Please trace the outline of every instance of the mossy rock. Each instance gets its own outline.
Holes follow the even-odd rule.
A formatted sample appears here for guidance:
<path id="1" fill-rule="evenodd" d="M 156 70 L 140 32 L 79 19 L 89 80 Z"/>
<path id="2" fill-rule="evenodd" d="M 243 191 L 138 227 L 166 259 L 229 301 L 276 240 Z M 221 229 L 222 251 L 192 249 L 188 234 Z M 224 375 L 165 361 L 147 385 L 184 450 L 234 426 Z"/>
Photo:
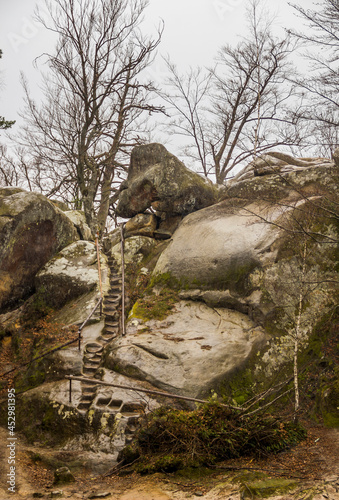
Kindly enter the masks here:
<path id="1" fill-rule="evenodd" d="M 330 383 L 325 387 L 324 387 L 318 397 L 318 405 L 319 411 L 323 419 L 324 424 L 328 427 L 339 428 L 339 373 L 337 377 L 332 383 Z"/>
<path id="2" fill-rule="evenodd" d="M 248 498 L 252 499 L 257 498 L 268 498 L 271 496 L 286 493 L 293 489 L 297 486 L 296 482 L 290 479 L 278 478 L 268 478 L 264 479 L 261 479 L 249 482 L 244 482 L 241 491 L 241 495 L 244 499 Z"/>

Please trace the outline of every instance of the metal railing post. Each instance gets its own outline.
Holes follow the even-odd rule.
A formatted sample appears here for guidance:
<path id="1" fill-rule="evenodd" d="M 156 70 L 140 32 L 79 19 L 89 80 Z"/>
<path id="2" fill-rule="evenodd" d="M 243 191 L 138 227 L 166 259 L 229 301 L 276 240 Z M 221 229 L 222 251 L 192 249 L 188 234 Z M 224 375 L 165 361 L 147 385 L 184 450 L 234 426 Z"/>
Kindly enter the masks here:
<path id="1" fill-rule="evenodd" d="M 122 295 L 121 312 L 121 318 L 122 336 L 124 336 L 126 332 L 125 329 L 125 269 L 124 248 L 124 227 L 125 223 L 124 223 L 122 224 L 121 225 L 121 257 L 122 279 L 122 286 L 121 291 Z"/>
<path id="2" fill-rule="evenodd" d="M 72 380 L 70 377 L 69 382 L 69 403 L 72 403 Z"/>
<path id="3" fill-rule="evenodd" d="M 95 241 L 97 253 L 98 270 L 99 280 L 99 288 L 101 300 L 103 297 L 102 285 L 101 266 L 100 259 L 99 240 L 99 234 L 97 231 Z M 101 301 L 100 308 L 100 316 L 102 316 L 102 303 Z"/>

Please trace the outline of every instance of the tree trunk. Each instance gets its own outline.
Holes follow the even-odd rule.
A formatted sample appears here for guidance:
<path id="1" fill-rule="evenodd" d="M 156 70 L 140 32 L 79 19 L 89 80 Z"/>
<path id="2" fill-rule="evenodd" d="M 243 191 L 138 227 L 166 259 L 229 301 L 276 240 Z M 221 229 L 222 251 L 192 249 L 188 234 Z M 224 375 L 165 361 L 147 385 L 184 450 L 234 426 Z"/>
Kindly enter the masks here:
<path id="1" fill-rule="evenodd" d="M 84 196 L 83 197 L 82 202 L 83 200 L 84 215 L 85 214 L 86 221 L 90 229 L 92 234 L 92 238 L 94 239 L 96 233 L 98 228 L 97 227 L 97 220 L 95 215 L 94 206 L 94 196 L 90 193 L 89 193 Z"/>
<path id="2" fill-rule="evenodd" d="M 114 177 L 114 168 L 111 166 L 107 166 L 104 173 L 103 184 L 102 182 L 100 204 L 97 218 L 98 226 L 100 236 L 101 238 L 103 234 L 105 229 L 106 222 L 108 215 L 110 203 L 111 187 L 112 181 Z"/>

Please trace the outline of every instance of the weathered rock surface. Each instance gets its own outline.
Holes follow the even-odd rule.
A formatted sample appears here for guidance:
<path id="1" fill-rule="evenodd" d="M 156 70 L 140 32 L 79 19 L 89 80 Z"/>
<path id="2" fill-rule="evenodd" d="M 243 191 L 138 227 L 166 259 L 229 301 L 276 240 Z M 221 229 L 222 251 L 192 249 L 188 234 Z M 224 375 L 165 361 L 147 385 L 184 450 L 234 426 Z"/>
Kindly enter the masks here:
<path id="1" fill-rule="evenodd" d="M 78 241 L 65 248 L 42 268 L 37 275 L 35 280 L 36 288 L 44 291 L 44 298 L 47 304 L 54 308 L 60 308 L 66 304 L 69 300 L 74 299 L 91 291 L 97 287 L 99 282 L 98 272 L 97 255 L 95 244 L 87 241 Z"/>
<path id="2" fill-rule="evenodd" d="M 259 157 L 252 161 L 233 178 L 227 185 L 231 185 L 237 182 L 250 179 L 256 176 L 261 176 L 273 174 L 283 174 L 305 170 L 315 167 L 328 167 L 333 166 L 333 161 L 326 158 L 296 158 L 284 153 L 270 151 L 270 152 Z"/>
<path id="3" fill-rule="evenodd" d="M 136 147 L 132 152 L 130 169 L 127 180 L 123 185 L 116 211 L 118 216 L 129 218 L 143 212 L 150 207 L 160 212 L 164 212 L 169 215 L 178 215 L 187 214 L 215 203 L 217 198 L 217 191 L 213 184 L 205 180 L 197 174 L 187 169 L 183 163 L 167 151 L 165 147 L 158 144 L 152 144 Z"/>
<path id="4" fill-rule="evenodd" d="M 28 295 L 33 289 L 35 275 L 41 267 L 49 261 L 53 255 L 66 246 L 79 239 L 77 232 L 71 221 L 44 196 L 36 193 L 28 192 L 15 188 L 2 188 L 0 192 L 0 309 L 5 307 L 14 305 L 18 300 Z"/>
<path id="5" fill-rule="evenodd" d="M 64 211 L 64 213 L 72 222 L 78 231 L 79 235 L 82 240 L 88 240 L 92 239 L 92 236 L 91 231 L 88 225 L 87 225 L 85 216 L 84 212 L 79 211 L 75 210 L 67 210 L 69 211 Z"/>
<path id="6" fill-rule="evenodd" d="M 335 218 L 330 217 L 330 209 L 335 211 L 338 188 L 338 170 L 333 163 L 312 166 L 280 175 L 272 174 L 240 181 L 231 185 L 226 191 L 226 200 L 185 217 L 174 234 L 171 241 L 160 257 L 154 271 L 155 276 L 176 278 L 182 299 L 200 301 L 212 308 L 219 307 L 239 311 L 259 325 L 271 336 L 270 344 L 251 369 L 250 377 L 270 377 L 292 359 L 293 331 L 293 315 L 297 310 L 300 293 L 304 298 L 299 335 L 299 346 L 301 350 L 306 348 L 317 324 L 335 304 L 337 299 L 337 254 L 338 228 Z M 306 290 L 307 283 L 317 284 L 312 288 Z M 305 263 L 303 278 L 299 274 Z"/>
<path id="7" fill-rule="evenodd" d="M 128 221 L 125 226 L 125 237 L 127 238 L 131 236 L 142 236 L 153 237 L 155 231 L 157 227 L 157 220 L 155 214 L 138 214 Z"/>
<path id="8" fill-rule="evenodd" d="M 246 315 L 225 309 L 212 309 L 201 303 L 181 301 L 175 306 L 175 311 L 163 321 L 144 321 L 134 317 L 129 323 L 126 337 L 115 340 L 110 346 L 105 363 L 106 367 L 113 369 L 124 375 L 149 382 L 155 386 L 172 393 L 197 397 L 205 397 L 210 395 L 210 390 L 217 387 L 220 382 L 242 366 L 253 352 L 257 351 L 265 342 L 266 336 L 262 329 L 257 327 Z"/>
<path id="9" fill-rule="evenodd" d="M 247 275 L 255 268 L 275 259 L 278 250 L 273 245 L 279 235 L 279 230 L 272 225 L 263 223 L 253 212 L 274 220 L 280 216 L 280 211 L 276 206 L 270 207 L 260 203 L 250 203 L 244 207 L 235 208 L 233 203 L 225 201 L 185 217 L 173 236 L 172 240 L 167 248 L 160 257 L 154 272 L 156 274 L 169 273 L 191 287 L 210 289 L 234 289 L 246 295 L 251 291 L 247 286 Z"/>
<path id="10" fill-rule="evenodd" d="M 125 262 L 126 264 L 135 263 L 139 263 L 145 256 L 150 254 L 157 243 L 154 239 L 149 237 L 143 236 L 132 236 L 125 240 L 124 250 Z M 117 264 L 120 269 L 121 264 L 121 244 L 119 243 L 112 247 L 110 251 L 110 255 L 114 258 Z"/>

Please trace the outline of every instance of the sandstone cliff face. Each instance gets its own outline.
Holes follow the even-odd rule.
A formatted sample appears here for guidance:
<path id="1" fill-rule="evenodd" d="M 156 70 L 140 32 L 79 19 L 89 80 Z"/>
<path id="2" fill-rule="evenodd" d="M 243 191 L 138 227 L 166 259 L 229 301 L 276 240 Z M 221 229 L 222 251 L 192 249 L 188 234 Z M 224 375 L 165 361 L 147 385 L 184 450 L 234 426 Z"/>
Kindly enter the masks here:
<path id="1" fill-rule="evenodd" d="M 251 389 L 261 386 L 281 372 L 287 376 L 292 355 L 299 299 L 302 295 L 299 347 L 301 353 L 307 349 L 319 325 L 329 311 L 333 311 L 338 295 L 337 287 L 338 199 L 339 172 L 334 162 L 322 159 L 293 159 L 287 155 L 272 154 L 268 161 L 260 159 L 226 187 L 221 202 L 186 215 L 161 253 L 153 272 L 152 284 L 146 292 L 147 302 L 142 297 L 131 311 L 126 338 L 111 344 L 106 360 L 107 366 L 118 370 L 123 374 L 149 381 L 156 386 L 184 394 L 207 396 L 212 388 L 233 387 L 246 383 Z M 150 320 L 146 310 L 153 301 L 155 310 L 161 299 L 161 290 L 174 287 L 178 294 L 178 301 L 165 320 Z M 233 327 L 224 319 L 230 316 Z"/>
<path id="2" fill-rule="evenodd" d="M 122 190 L 119 205 L 124 214 L 136 217 L 127 224 L 125 241 L 129 312 L 125 336 L 108 341 L 103 350 L 99 376 L 104 381 L 160 389 L 187 396 L 208 398 L 213 391 L 228 395 L 239 404 L 270 384 L 290 377 L 294 336 L 301 296 L 299 347 L 301 363 L 328 363 L 323 347 L 337 319 L 335 307 L 338 299 L 338 189 L 339 171 L 334 162 L 293 160 L 272 155 L 266 171 L 259 161 L 221 191 L 203 182 L 207 195 L 203 204 L 191 203 L 196 174 L 188 177 L 193 191 L 177 190 L 175 176 L 164 190 L 175 160 L 160 144 L 135 150 L 127 189 Z M 94 243 L 80 241 L 77 230 L 70 220 L 42 196 L 15 189 L 0 190 L 1 270 L 3 277 L 3 305 L 21 296 L 18 289 L 35 279 L 36 287 L 45 289 L 45 300 L 57 308 L 53 319 L 66 324 L 81 324 L 99 298 Z M 115 398 L 111 388 L 100 388 L 86 415 L 79 413 L 76 407 L 82 396 L 81 382 L 74 384 L 74 403 L 69 406 L 66 382 L 61 380 L 68 372 L 82 373 L 84 352 L 74 349 L 48 358 L 48 383 L 25 394 L 26 403 L 42 401 L 44 426 L 52 406 L 58 430 L 64 429 L 63 437 L 69 450 L 84 450 L 89 442 L 94 449 L 113 453 L 125 443 L 118 419 L 113 416 L 109 404 L 134 405 L 122 390 Z M 330 424 L 337 423 L 338 391 L 337 375 L 323 381 L 316 397 L 319 411 Z M 121 266 L 119 231 L 115 231 L 105 242 L 105 252 Z M 105 328 L 102 321 L 83 330 L 84 341 L 96 345 Z M 104 293 L 110 288 L 107 258 L 102 256 Z M 21 313 L 19 309 L 2 316 L 0 320 L 15 322 Z M 139 190 L 152 177 L 155 183 L 150 191 Z M 32 239 L 30 250 L 25 247 L 28 233 Z M 143 213 L 151 204 L 156 213 Z M 165 221 L 167 230 L 160 229 Z"/>

